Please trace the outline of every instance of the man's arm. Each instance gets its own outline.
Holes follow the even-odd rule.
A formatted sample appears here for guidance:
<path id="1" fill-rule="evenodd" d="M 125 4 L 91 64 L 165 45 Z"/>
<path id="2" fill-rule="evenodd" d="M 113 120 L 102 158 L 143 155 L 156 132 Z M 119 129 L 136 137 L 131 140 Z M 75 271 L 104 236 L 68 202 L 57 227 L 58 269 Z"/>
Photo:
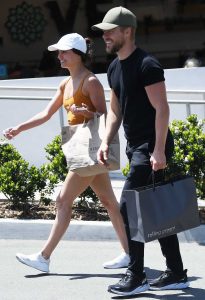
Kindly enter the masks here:
<path id="1" fill-rule="evenodd" d="M 113 90 L 111 90 L 110 108 L 107 115 L 106 122 L 106 128 L 104 137 L 101 145 L 98 152 L 98 161 L 103 164 L 106 164 L 106 160 L 108 159 L 109 145 L 113 138 L 117 132 L 121 124 L 122 118 L 121 111 L 119 105 L 118 100 Z"/>
<path id="2" fill-rule="evenodd" d="M 166 91 L 165 83 L 164 82 L 161 82 L 145 87 L 146 92 L 148 96 L 150 102 L 156 111 L 155 127 L 156 135 L 155 145 L 154 150 L 151 156 L 150 161 L 152 165 L 153 170 L 156 171 L 160 169 L 164 169 L 166 166 L 165 147 L 168 129 L 169 119 L 169 107 L 167 102 Z"/>

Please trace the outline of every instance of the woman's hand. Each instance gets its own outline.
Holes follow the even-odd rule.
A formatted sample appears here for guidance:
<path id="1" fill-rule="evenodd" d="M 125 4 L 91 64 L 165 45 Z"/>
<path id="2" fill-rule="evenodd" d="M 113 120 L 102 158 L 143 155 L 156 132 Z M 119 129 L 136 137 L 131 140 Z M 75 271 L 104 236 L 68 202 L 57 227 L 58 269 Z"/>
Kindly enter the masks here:
<path id="1" fill-rule="evenodd" d="M 77 106 L 74 104 L 70 106 L 69 110 L 75 115 L 81 115 L 88 118 L 93 118 L 94 114 L 94 112 L 90 111 L 89 112 L 89 107 L 85 104 L 83 102 L 81 107 Z"/>
<path id="2" fill-rule="evenodd" d="M 12 127 L 8 128 L 3 131 L 3 135 L 8 139 L 10 140 L 20 133 L 20 131 L 18 127 L 16 126 L 17 127 Z"/>
<path id="3" fill-rule="evenodd" d="M 74 104 L 70 106 L 70 110 L 73 114 L 77 115 L 81 114 L 79 115 L 83 115 L 88 112 L 89 112 L 88 107 L 87 105 L 83 104 L 81 105 L 83 106 L 77 106 Z"/>

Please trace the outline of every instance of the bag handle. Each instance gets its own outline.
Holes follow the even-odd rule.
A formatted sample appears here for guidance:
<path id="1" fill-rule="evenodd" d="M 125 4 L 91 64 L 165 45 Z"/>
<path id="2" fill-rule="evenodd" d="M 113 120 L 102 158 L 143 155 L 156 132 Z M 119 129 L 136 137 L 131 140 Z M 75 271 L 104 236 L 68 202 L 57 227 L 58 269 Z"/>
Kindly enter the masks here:
<path id="1" fill-rule="evenodd" d="M 155 191 L 156 184 L 155 179 L 155 172 L 152 168 L 152 170 L 151 174 L 152 180 L 153 191 Z"/>
<path id="2" fill-rule="evenodd" d="M 152 179 L 152 187 L 154 192 L 156 188 L 156 183 L 155 172 L 152 168 L 152 171 L 150 175 L 148 180 L 150 180 L 150 176 Z M 165 180 L 164 181 L 165 178 L 165 171 L 166 173 L 165 169 L 162 169 L 163 175 L 163 183 Z"/>

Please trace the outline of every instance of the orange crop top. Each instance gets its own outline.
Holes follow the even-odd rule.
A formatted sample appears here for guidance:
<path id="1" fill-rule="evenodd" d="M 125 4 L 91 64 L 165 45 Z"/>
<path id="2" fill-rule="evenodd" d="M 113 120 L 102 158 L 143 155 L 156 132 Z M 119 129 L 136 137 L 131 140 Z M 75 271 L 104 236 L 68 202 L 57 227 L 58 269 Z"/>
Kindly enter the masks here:
<path id="1" fill-rule="evenodd" d="M 74 125 L 84 123 L 82 122 L 87 122 L 89 119 L 81 115 L 74 115 L 70 110 L 69 112 L 69 107 L 74 104 L 77 106 L 82 106 L 82 102 L 83 103 L 87 105 L 89 110 L 95 112 L 96 110 L 89 97 L 84 95 L 82 92 L 82 88 L 85 78 L 89 75 L 86 75 L 86 76 L 81 82 L 77 90 L 73 96 L 67 99 L 65 97 L 63 100 L 63 105 L 64 107 L 67 111 L 67 116 L 68 122 L 70 125 Z M 70 76 L 67 82 L 69 81 L 71 77 Z"/>

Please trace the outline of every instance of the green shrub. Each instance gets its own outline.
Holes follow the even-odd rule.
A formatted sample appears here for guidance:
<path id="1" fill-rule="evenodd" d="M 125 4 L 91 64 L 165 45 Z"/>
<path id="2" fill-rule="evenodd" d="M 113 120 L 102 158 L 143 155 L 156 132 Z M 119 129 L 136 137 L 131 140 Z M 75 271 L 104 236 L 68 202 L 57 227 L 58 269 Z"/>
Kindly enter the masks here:
<path id="1" fill-rule="evenodd" d="M 1 141 L 0 146 L 0 190 L 12 203 L 16 207 L 27 209 L 29 202 L 34 202 L 36 191 L 40 194 L 41 201 L 48 203 L 48 196 L 52 191 L 54 187 L 52 180 L 48 179 L 48 175 L 44 168 L 40 169 L 34 166 L 29 166 L 29 163 L 25 161 L 13 145 Z"/>
<path id="2" fill-rule="evenodd" d="M 41 202 L 45 205 L 49 205 L 52 200 L 51 200 L 50 196 L 53 192 L 57 182 L 57 176 L 50 171 L 50 169 L 49 164 L 43 164 L 38 170 L 40 175 L 39 178 L 37 186 L 38 188 L 38 192 L 40 195 L 40 202 Z"/>
<path id="3" fill-rule="evenodd" d="M 5 139 L 1 139 L 0 142 L 0 165 L 4 164 L 6 162 L 13 160 L 18 160 L 22 158 L 18 151 L 17 151 L 13 145 L 8 143 Z"/>
<path id="4" fill-rule="evenodd" d="M 195 180 L 197 191 L 197 196 L 205 200 L 205 137 L 204 128 L 205 120 L 198 120 L 196 115 L 190 115 L 185 121 L 175 120 L 170 124 L 170 128 L 174 138 L 175 143 L 175 147 L 174 154 L 166 170 L 166 176 L 168 180 L 177 176 L 189 174 L 195 178 Z M 126 177 L 130 168 L 128 163 L 122 171 Z"/>
<path id="5" fill-rule="evenodd" d="M 130 169 L 130 166 L 129 161 L 126 166 L 122 169 L 122 172 L 125 177 L 127 177 L 128 174 Z"/>
<path id="6" fill-rule="evenodd" d="M 67 166 L 66 165 L 66 161 L 65 157 L 61 148 L 61 136 L 56 136 L 51 143 L 48 144 L 45 148 L 46 154 L 47 152 L 46 158 L 48 159 L 49 163 L 45 165 L 48 171 L 51 176 L 55 176 L 55 183 L 63 182 L 65 179 L 68 172 Z"/>
<path id="7" fill-rule="evenodd" d="M 187 121 L 174 120 L 171 124 L 170 128 L 174 138 L 175 144 L 175 148 L 174 155 L 171 161 L 168 166 L 167 170 L 167 174 L 168 178 L 174 177 L 180 174 L 181 175 L 189 174 L 195 178 L 197 193 L 198 197 L 205 199 L 205 137 L 204 128 L 205 120 L 198 120 L 196 115 L 191 115 L 185 120 Z"/>
<path id="8" fill-rule="evenodd" d="M 0 189 L 8 199 L 12 202 L 15 207 L 19 207 L 29 202 L 34 200 L 34 195 L 38 188 L 37 186 L 37 182 L 39 178 L 39 173 L 37 168 L 33 166 L 29 169 L 29 164 L 22 158 L 18 160 L 13 160 L 6 162 L 0 166 Z"/>

